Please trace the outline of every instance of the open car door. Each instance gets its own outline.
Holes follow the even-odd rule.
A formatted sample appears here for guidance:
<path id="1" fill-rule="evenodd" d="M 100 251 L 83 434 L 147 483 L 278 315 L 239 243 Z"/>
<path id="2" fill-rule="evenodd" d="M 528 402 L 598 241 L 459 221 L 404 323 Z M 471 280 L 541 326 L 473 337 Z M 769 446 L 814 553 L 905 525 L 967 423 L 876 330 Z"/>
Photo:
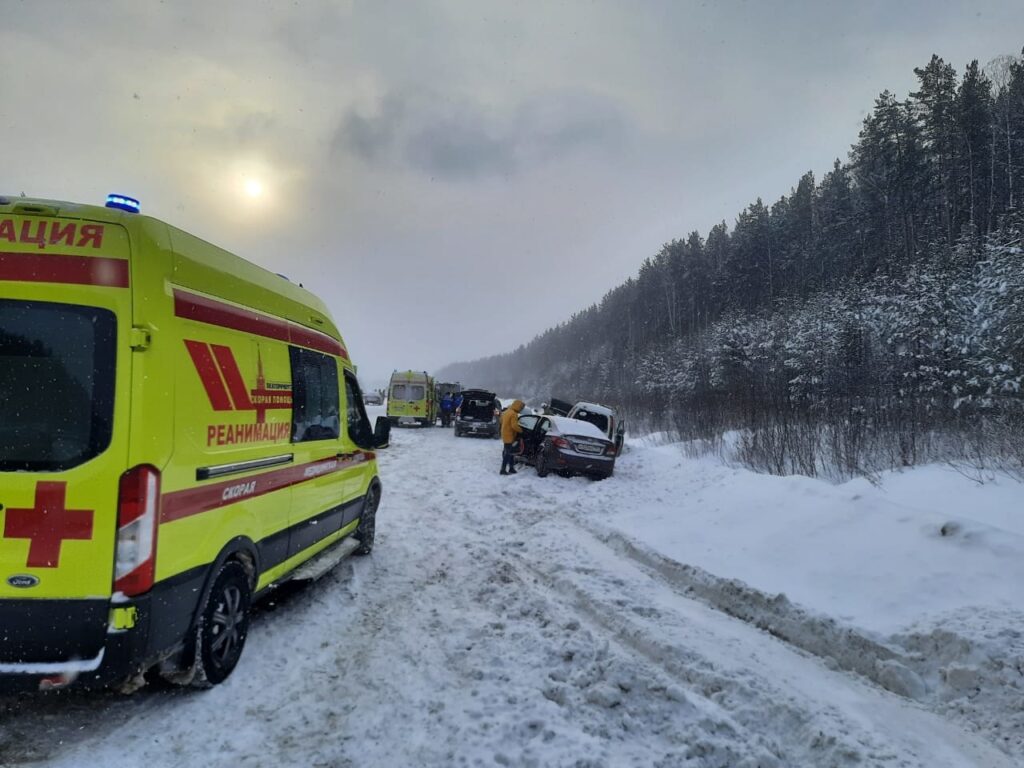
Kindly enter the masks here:
<path id="1" fill-rule="evenodd" d="M 537 429 L 540 417 L 535 415 L 519 416 L 519 422 L 523 430 L 520 436 L 520 440 L 522 448 L 519 457 L 529 462 L 533 461 L 540 443 L 543 439 L 544 435 Z"/>

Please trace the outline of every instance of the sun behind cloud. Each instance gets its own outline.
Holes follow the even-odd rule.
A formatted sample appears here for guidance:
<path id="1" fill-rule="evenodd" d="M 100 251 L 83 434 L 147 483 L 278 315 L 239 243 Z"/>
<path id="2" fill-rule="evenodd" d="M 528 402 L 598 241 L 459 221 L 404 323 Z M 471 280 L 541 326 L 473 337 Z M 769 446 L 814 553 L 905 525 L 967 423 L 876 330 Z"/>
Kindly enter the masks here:
<path id="1" fill-rule="evenodd" d="M 243 188 L 245 193 L 249 198 L 256 199 L 262 197 L 265 191 L 264 185 L 260 180 L 253 178 L 247 178 L 244 182 Z"/>

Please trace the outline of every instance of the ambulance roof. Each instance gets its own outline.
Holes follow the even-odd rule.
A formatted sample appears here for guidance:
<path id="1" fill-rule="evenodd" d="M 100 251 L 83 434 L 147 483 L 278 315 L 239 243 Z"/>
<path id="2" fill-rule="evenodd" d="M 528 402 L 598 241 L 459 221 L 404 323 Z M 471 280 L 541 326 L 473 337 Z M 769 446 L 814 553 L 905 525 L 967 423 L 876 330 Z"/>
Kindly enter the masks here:
<path id="1" fill-rule="evenodd" d="M 395 371 L 392 375 L 390 380 L 394 381 L 426 382 L 432 378 L 425 371 L 415 371 L 409 370 L 407 371 Z"/>
<path id="2" fill-rule="evenodd" d="M 151 239 L 159 243 L 168 241 L 175 255 L 172 280 L 175 284 L 269 313 L 322 332 L 344 343 L 324 302 L 312 293 L 287 279 L 223 249 L 153 217 L 99 206 L 52 200 L 0 195 L 0 212 L 17 214 L 42 215 L 81 219 L 124 226 L 136 238 Z"/>

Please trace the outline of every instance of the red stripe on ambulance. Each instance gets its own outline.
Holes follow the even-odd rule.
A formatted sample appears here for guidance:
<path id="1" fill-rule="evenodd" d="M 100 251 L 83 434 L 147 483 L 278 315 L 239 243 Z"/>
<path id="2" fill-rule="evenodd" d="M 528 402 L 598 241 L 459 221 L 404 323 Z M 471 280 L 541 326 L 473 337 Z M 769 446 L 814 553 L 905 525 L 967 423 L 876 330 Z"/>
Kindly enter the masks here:
<path id="1" fill-rule="evenodd" d="M 263 337 L 295 344 L 349 360 L 348 352 L 339 341 L 328 335 L 257 311 L 236 306 L 178 289 L 174 289 L 175 315 L 201 323 L 223 327 Z"/>
<path id="2" fill-rule="evenodd" d="M 375 454 L 370 451 L 362 451 L 342 460 L 334 457 L 318 461 L 266 472 L 259 475 L 213 483 L 199 487 L 180 490 L 166 494 L 162 497 L 160 520 L 162 524 L 199 514 L 243 500 L 253 498 L 353 467 L 375 458 Z"/>
<path id="3" fill-rule="evenodd" d="M 0 281 L 39 282 L 125 288 L 129 287 L 129 266 L 127 260 L 107 257 L 95 257 L 61 254 L 21 253 L 0 251 Z"/>
<path id="4" fill-rule="evenodd" d="M 209 347 L 206 343 L 193 340 L 185 340 L 185 344 L 213 409 L 217 411 L 232 411 L 232 405 Z"/>
<path id="5" fill-rule="evenodd" d="M 236 410 L 255 410 L 249 396 L 245 383 L 239 370 L 238 365 L 230 348 L 222 345 L 212 344 L 211 348 L 228 388 Z"/>

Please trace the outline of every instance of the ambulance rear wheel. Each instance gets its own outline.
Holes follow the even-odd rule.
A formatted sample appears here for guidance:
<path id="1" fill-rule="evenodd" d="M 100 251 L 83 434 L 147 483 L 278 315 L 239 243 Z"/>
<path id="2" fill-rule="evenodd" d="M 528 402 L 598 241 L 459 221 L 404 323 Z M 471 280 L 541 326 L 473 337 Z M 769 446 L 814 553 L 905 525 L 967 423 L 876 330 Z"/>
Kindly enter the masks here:
<path id="1" fill-rule="evenodd" d="M 353 535 L 361 544 L 353 551 L 357 555 L 367 555 L 372 552 L 375 534 L 375 516 L 379 502 L 379 492 L 372 486 L 368 491 L 365 499 L 363 511 L 357 528 Z"/>
<path id="2" fill-rule="evenodd" d="M 222 566 L 215 579 L 202 612 L 197 635 L 197 664 L 193 686 L 208 687 L 219 684 L 229 676 L 237 664 L 244 648 L 250 621 L 251 589 L 248 572 L 240 562 L 230 561 Z"/>

